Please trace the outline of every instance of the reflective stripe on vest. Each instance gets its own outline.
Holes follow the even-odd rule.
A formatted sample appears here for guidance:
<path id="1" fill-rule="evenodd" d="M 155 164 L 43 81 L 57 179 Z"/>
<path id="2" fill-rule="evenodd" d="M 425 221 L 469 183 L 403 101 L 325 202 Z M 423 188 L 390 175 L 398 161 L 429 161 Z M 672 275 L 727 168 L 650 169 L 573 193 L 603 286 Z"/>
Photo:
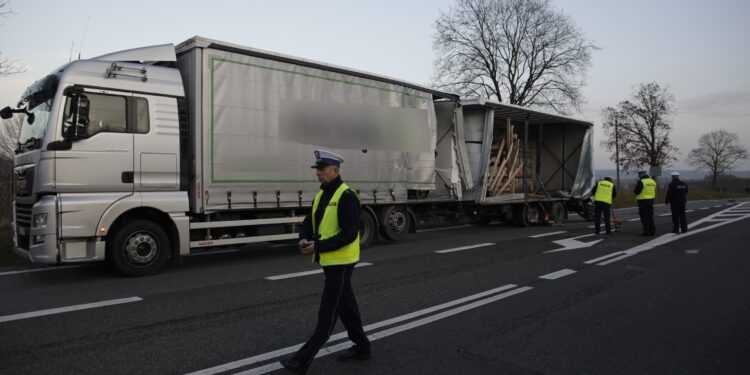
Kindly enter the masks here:
<path id="1" fill-rule="evenodd" d="M 643 190 L 636 196 L 636 200 L 655 199 L 656 197 L 656 183 L 654 179 L 649 178 L 640 179 L 643 185 Z"/>
<path id="2" fill-rule="evenodd" d="M 333 237 L 341 231 L 338 218 L 338 205 L 341 195 L 350 188 L 343 182 L 333 195 L 324 212 L 320 225 L 317 229 L 316 238 L 323 240 Z M 359 261 L 360 249 L 360 238 L 358 233 L 355 240 L 342 248 L 332 251 L 319 253 L 321 266 L 353 264 Z M 315 215 L 323 190 L 320 190 L 314 200 L 312 211 L 312 216 L 313 231 L 316 231 Z"/>
<path id="3" fill-rule="evenodd" d="M 596 193 L 594 197 L 595 202 L 596 201 L 604 202 L 612 205 L 612 193 L 614 184 L 606 180 L 598 181 Z"/>

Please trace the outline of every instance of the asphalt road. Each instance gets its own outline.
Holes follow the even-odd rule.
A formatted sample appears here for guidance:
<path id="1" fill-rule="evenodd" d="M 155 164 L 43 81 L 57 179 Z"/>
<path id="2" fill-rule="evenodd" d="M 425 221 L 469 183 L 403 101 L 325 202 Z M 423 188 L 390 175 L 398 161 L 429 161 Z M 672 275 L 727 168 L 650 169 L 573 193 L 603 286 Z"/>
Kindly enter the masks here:
<path id="1" fill-rule="evenodd" d="M 340 323 L 332 339 L 310 368 L 309 374 L 652 374 L 745 374 L 750 373 L 750 231 L 750 201 L 689 202 L 689 233 L 673 235 L 667 207 L 656 206 L 657 236 L 641 238 L 636 209 L 616 210 L 624 222 L 623 232 L 595 237 L 589 223 L 572 218 L 566 225 L 523 228 L 500 225 L 435 228 L 422 231 L 398 243 L 381 242 L 362 252 L 362 264 L 354 273 L 353 283 L 373 349 L 372 360 L 353 363 L 336 362 L 336 355 L 349 346 Z M 316 266 L 292 246 L 263 244 L 232 253 L 192 257 L 156 276 L 136 279 L 119 278 L 102 265 L 0 271 L 0 374 L 235 374 L 285 373 L 278 363 L 307 339 L 314 326 L 323 279 Z"/>

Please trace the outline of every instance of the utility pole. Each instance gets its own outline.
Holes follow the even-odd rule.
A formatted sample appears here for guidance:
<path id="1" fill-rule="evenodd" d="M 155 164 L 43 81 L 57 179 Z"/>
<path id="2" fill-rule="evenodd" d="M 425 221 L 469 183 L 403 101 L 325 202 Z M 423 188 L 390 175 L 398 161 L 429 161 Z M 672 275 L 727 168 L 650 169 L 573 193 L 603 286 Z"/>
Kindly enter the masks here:
<path id="1" fill-rule="evenodd" d="M 616 156 L 615 154 L 616 170 L 616 189 L 619 190 L 620 188 L 620 174 L 619 151 L 619 118 L 615 117 L 615 123 L 614 121 L 615 129 L 615 148 Z"/>

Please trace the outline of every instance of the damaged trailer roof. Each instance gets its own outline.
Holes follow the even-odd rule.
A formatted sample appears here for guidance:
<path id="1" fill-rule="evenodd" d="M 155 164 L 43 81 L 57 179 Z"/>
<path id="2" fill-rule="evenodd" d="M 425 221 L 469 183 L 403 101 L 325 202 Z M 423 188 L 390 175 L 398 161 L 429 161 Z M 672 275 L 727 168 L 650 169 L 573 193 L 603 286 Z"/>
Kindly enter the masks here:
<path id="1" fill-rule="evenodd" d="M 594 126 L 592 122 L 571 117 L 554 114 L 531 108 L 510 104 L 491 101 L 484 99 L 474 99 L 461 102 L 463 106 L 487 106 L 493 108 L 496 118 L 508 118 L 514 121 L 523 121 L 527 120 L 533 124 L 576 124 L 590 127 Z"/>

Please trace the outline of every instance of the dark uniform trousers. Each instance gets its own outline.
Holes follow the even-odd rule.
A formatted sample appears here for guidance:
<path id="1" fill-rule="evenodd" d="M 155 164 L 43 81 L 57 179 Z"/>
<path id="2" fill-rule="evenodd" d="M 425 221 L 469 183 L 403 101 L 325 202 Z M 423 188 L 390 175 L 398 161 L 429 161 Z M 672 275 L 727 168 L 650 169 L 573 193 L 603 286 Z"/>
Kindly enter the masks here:
<path id="1" fill-rule="evenodd" d="M 643 199 L 637 201 L 640 219 L 642 224 L 644 233 L 647 235 L 655 235 L 654 209 L 653 207 L 654 203 L 654 199 Z"/>
<path id="2" fill-rule="evenodd" d="M 335 326 L 337 318 L 340 318 L 347 331 L 349 339 L 357 346 L 357 350 L 370 353 L 370 343 L 364 331 L 357 303 L 351 284 L 351 280 L 354 264 L 346 265 L 327 266 L 323 267 L 325 278 L 324 290 L 322 295 L 317 324 L 314 333 L 304 346 L 294 355 L 294 359 L 305 365 L 309 365 L 317 353 L 330 337 Z"/>
<path id="3" fill-rule="evenodd" d="M 602 213 L 604 218 L 605 229 L 607 233 L 611 233 L 610 221 L 611 205 L 605 202 L 599 201 L 594 201 L 595 217 L 595 231 L 598 235 L 600 232 L 600 224 Z"/>
<path id="4" fill-rule="evenodd" d="M 687 232 L 686 204 L 685 202 L 676 202 L 672 201 L 670 205 L 672 215 L 673 229 L 674 232 L 682 231 L 683 233 Z"/>

